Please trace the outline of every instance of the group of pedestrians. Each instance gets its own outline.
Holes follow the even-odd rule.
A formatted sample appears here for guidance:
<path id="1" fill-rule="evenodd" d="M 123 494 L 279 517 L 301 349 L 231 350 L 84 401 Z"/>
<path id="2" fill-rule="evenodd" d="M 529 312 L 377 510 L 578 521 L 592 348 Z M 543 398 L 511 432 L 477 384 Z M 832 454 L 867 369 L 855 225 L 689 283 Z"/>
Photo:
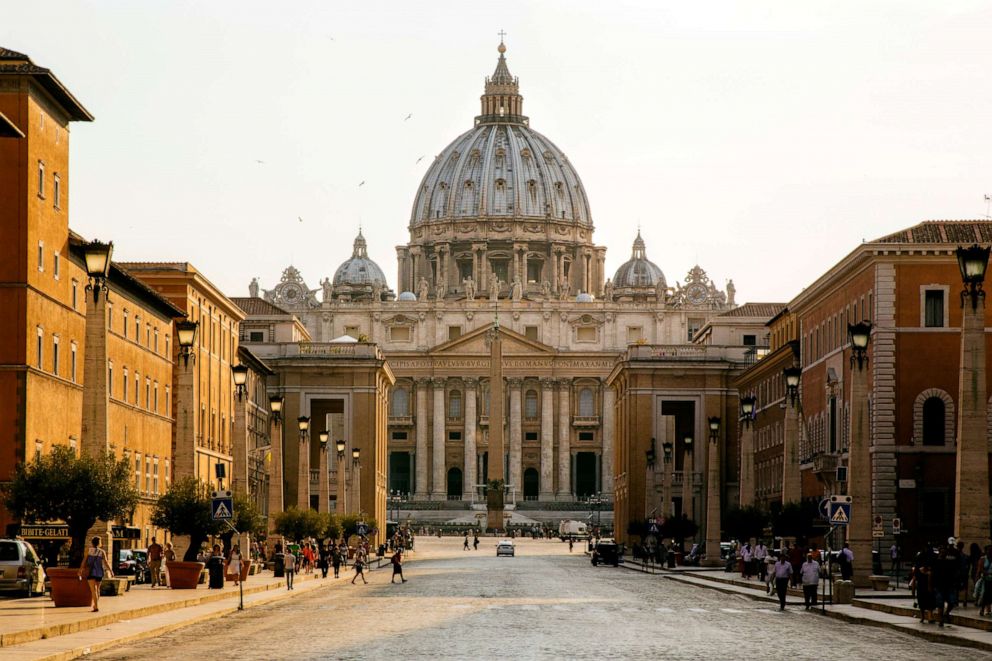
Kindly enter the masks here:
<path id="1" fill-rule="evenodd" d="M 369 542 L 363 539 L 356 547 L 351 548 L 343 542 L 332 542 L 328 544 L 319 544 L 315 542 L 305 542 L 296 554 L 290 545 L 284 549 L 277 543 L 275 553 L 282 556 L 287 590 L 294 590 L 294 576 L 299 572 L 313 571 L 307 566 L 314 565 L 320 570 L 322 578 L 327 578 L 330 569 L 333 569 L 333 578 L 339 578 L 342 565 L 347 567 L 350 555 L 354 576 L 351 582 L 353 586 L 360 578 L 364 584 L 369 584 L 365 574 L 369 564 L 371 549 Z M 395 544 L 390 560 L 393 569 L 391 583 L 399 577 L 401 583 L 408 582 L 403 575 L 403 544 Z M 382 544 L 377 551 L 383 557 L 388 545 Z"/>
<path id="2" fill-rule="evenodd" d="M 765 583 L 767 594 L 777 594 L 781 611 L 785 609 L 786 599 L 789 588 L 802 586 L 806 611 L 817 605 L 817 590 L 823 574 L 823 559 L 820 551 L 815 544 L 810 544 L 807 548 L 804 544 L 784 542 L 780 550 L 769 549 L 760 538 L 754 545 L 748 541 L 738 547 L 736 553 L 742 577 L 747 580 L 754 578 Z"/>
<path id="3" fill-rule="evenodd" d="M 472 541 L 473 550 L 477 551 L 480 543 L 478 533 L 474 531 L 473 536 L 473 543 Z M 469 548 L 469 537 L 468 530 L 464 532 L 463 550 L 468 552 Z"/>
<path id="4" fill-rule="evenodd" d="M 910 574 L 910 585 L 919 614 L 922 623 L 935 623 L 941 628 L 949 623 L 951 613 L 959 605 L 960 595 L 964 593 L 966 605 L 969 592 L 969 585 L 973 585 L 972 595 L 982 617 L 992 615 L 992 546 L 986 546 L 984 551 L 974 542 L 966 553 L 963 541 L 958 541 L 953 538 L 935 548 L 931 545 L 916 555 Z"/>

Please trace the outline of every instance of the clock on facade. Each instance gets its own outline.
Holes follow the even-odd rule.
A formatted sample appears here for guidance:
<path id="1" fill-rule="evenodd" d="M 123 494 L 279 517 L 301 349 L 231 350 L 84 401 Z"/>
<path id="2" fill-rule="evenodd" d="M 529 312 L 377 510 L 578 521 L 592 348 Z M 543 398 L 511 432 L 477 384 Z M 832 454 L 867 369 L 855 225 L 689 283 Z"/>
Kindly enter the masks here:
<path id="1" fill-rule="evenodd" d="M 706 301 L 708 292 L 704 285 L 697 283 L 693 283 L 686 288 L 686 298 L 688 302 L 694 305 L 698 305 L 702 304 Z"/>

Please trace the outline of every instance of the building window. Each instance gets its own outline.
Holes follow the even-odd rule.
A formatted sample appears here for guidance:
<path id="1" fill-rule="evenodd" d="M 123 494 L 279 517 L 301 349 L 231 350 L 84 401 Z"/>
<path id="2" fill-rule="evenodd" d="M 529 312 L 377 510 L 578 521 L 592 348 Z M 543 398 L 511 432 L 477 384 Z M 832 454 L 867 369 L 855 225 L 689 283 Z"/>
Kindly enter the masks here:
<path id="1" fill-rule="evenodd" d="M 134 403 L 136 406 L 139 405 L 140 390 L 140 374 L 136 371 L 134 374 Z"/>
<path id="2" fill-rule="evenodd" d="M 46 197 L 45 196 L 44 186 L 45 174 L 45 165 L 43 161 L 39 160 L 38 162 L 37 179 L 37 195 L 42 198 Z"/>
<path id="3" fill-rule="evenodd" d="M 407 326 L 393 326 L 389 328 L 389 336 L 391 341 L 396 342 L 407 342 L 411 341 L 411 328 Z"/>
<path id="4" fill-rule="evenodd" d="M 52 369 L 53 373 L 57 376 L 59 374 L 60 368 L 59 335 L 53 335 L 53 354 Z"/>
<path id="5" fill-rule="evenodd" d="M 461 335 L 461 326 L 448 326 L 448 341 L 458 339 Z"/>
<path id="6" fill-rule="evenodd" d="M 152 473 L 153 477 L 153 494 L 160 494 L 159 483 L 159 458 L 155 457 L 153 460 L 153 469 Z"/>
<path id="7" fill-rule="evenodd" d="M 398 388 L 393 390 L 392 395 L 392 413 L 393 417 L 404 417 L 408 415 L 409 411 L 409 392 L 404 388 Z"/>
<path id="8" fill-rule="evenodd" d="M 140 331 L 141 325 L 140 320 L 140 316 L 136 314 L 134 318 L 135 329 L 134 336 L 134 342 L 140 344 Z"/>
<path id="9" fill-rule="evenodd" d="M 349 336 L 355 339 L 359 339 L 359 326 L 345 326 L 344 334 Z"/>
<path id="10" fill-rule="evenodd" d="M 60 277 L 60 255 L 58 251 L 55 251 L 53 259 L 53 274 L 55 279 L 58 280 Z"/>
<path id="11" fill-rule="evenodd" d="M 742 342 L 744 346 L 756 346 L 756 335 L 750 334 L 744 334 Z"/>
<path id="12" fill-rule="evenodd" d="M 578 441 L 595 441 L 594 432 L 587 431 L 583 431 L 578 433 Z"/>
<path id="13" fill-rule="evenodd" d="M 405 431 L 394 431 L 391 435 L 392 440 L 407 440 L 409 434 Z"/>
<path id="14" fill-rule="evenodd" d="M 704 323 L 702 319 L 689 319 L 687 323 L 687 341 L 691 342 L 696 334 L 701 328 Z"/>
<path id="15" fill-rule="evenodd" d="M 70 377 L 73 382 L 77 382 L 77 345 L 74 341 L 71 344 L 71 356 L 70 373 Z"/>
<path id="16" fill-rule="evenodd" d="M 166 414 L 167 416 L 171 415 L 171 387 L 167 384 L 165 390 Z"/>
<path id="17" fill-rule="evenodd" d="M 126 308 L 123 312 L 123 317 L 122 330 L 124 338 L 127 339 L 128 335 L 128 330 L 129 314 Z"/>
<path id="18" fill-rule="evenodd" d="M 453 431 L 449 432 L 448 439 L 450 441 L 462 441 L 462 433 L 459 431 Z"/>
<path id="19" fill-rule="evenodd" d="M 170 459 L 166 458 L 164 461 L 164 474 L 165 486 L 167 490 L 170 486 L 171 480 L 170 463 Z"/>
<path id="20" fill-rule="evenodd" d="M 141 487 L 141 466 L 142 466 L 140 453 L 135 453 L 134 461 L 135 481 L 135 488 L 140 491 Z"/>
<path id="21" fill-rule="evenodd" d="M 78 281 L 73 278 L 71 285 L 71 290 L 72 310 L 78 310 Z"/>
<path id="22" fill-rule="evenodd" d="M 147 376 L 145 379 L 145 409 L 151 409 L 151 381 Z"/>
<path id="23" fill-rule="evenodd" d="M 579 416 L 584 417 L 590 417 L 595 415 L 594 410 L 594 398 L 592 390 L 589 388 L 584 388 L 580 391 L 579 398 Z"/>
<path id="24" fill-rule="evenodd" d="M 449 393 L 449 400 L 448 417 L 453 418 L 462 418 L 462 399 L 461 392 L 457 390 L 454 390 Z"/>
<path id="25" fill-rule="evenodd" d="M 525 440 L 528 441 L 537 441 L 538 439 L 538 433 L 536 432 L 525 432 Z"/>
<path id="26" fill-rule="evenodd" d="M 61 209 L 61 186 L 60 175 L 56 173 L 53 176 L 53 183 L 54 205 L 55 209 Z"/>
<path id="27" fill-rule="evenodd" d="M 923 405 L 923 445 L 938 446 L 944 445 L 945 441 L 945 404 L 941 398 L 934 396 L 927 399 Z"/>
<path id="28" fill-rule="evenodd" d="M 945 327 L 945 293 L 943 289 L 928 289 L 924 291 L 924 327 Z"/>
<path id="29" fill-rule="evenodd" d="M 250 331 L 249 334 L 249 342 L 264 342 L 264 332 L 260 331 Z"/>
<path id="30" fill-rule="evenodd" d="M 151 457 L 145 455 L 145 492 L 150 494 L 151 490 L 151 465 L 152 467 Z"/>
<path id="31" fill-rule="evenodd" d="M 590 326 L 576 328 L 576 340 L 579 342 L 595 342 L 597 339 L 597 331 L 596 327 Z"/>
<path id="32" fill-rule="evenodd" d="M 525 326 L 524 330 L 524 334 L 527 339 L 534 341 L 539 341 L 539 334 L 538 326 Z"/>
<path id="33" fill-rule="evenodd" d="M 37 269 L 40 273 L 44 271 L 44 242 L 39 240 L 37 250 Z"/>
<path id="34" fill-rule="evenodd" d="M 129 374 L 128 370 L 125 366 L 122 370 L 123 378 L 123 386 L 122 390 L 123 396 L 123 401 L 128 403 L 128 390 L 129 386 L 128 375 Z"/>
<path id="35" fill-rule="evenodd" d="M 171 359 L 170 346 L 170 336 L 166 333 L 165 340 L 165 356 L 170 357 Z"/>
<path id="36" fill-rule="evenodd" d="M 43 442 L 40 440 L 35 440 L 35 461 L 40 460 L 43 452 Z"/>
<path id="37" fill-rule="evenodd" d="M 159 349 L 159 331 L 157 327 L 154 330 L 154 352 L 158 353 Z"/>
<path id="38" fill-rule="evenodd" d="M 43 340 L 44 332 L 42 327 L 38 326 L 36 329 L 37 334 L 36 345 L 36 352 L 37 360 L 36 367 L 39 369 L 43 369 Z"/>
<path id="39" fill-rule="evenodd" d="M 643 338 L 643 328 L 640 326 L 627 326 L 627 344 L 635 344 L 640 342 Z"/>
<path id="40" fill-rule="evenodd" d="M 113 362 L 108 360 L 108 392 L 112 394 L 113 388 Z"/>
<path id="41" fill-rule="evenodd" d="M 536 391 L 532 390 L 528 390 L 525 395 L 525 417 L 529 419 L 536 419 L 538 415 L 538 396 Z"/>

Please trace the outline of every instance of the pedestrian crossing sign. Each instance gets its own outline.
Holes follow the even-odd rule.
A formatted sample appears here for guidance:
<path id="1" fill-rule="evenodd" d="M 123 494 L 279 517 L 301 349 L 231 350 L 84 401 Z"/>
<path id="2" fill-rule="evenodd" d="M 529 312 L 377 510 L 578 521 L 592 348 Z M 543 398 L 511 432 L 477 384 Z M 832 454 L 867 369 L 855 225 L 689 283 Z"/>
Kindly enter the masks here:
<path id="1" fill-rule="evenodd" d="M 233 500 L 230 498 L 217 497 L 212 499 L 211 513 L 214 520 L 229 520 L 233 518 Z"/>
<path id="2" fill-rule="evenodd" d="M 850 496 L 835 496 L 830 496 L 828 520 L 832 526 L 847 526 L 850 522 L 852 500 Z"/>

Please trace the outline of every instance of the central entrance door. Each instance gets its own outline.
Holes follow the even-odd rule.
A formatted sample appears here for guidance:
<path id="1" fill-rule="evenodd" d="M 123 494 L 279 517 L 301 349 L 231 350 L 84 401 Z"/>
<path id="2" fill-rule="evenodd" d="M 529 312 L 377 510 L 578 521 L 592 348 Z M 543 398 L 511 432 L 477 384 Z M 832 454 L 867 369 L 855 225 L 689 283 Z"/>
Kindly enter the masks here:
<path id="1" fill-rule="evenodd" d="M 525 501 L 534 501 L 538 500 L 539 494 L 540 480 L 539 471 L 532 467 L 525 470 L 523 476 L 523 493 Z"/>
<path id="2" fill-rule="evenodd" d="M 461 500 L 463 489 L 463 481 L 461 468 L 453 467 L 448 470 L 447 477 L 447 500 Z"/>

